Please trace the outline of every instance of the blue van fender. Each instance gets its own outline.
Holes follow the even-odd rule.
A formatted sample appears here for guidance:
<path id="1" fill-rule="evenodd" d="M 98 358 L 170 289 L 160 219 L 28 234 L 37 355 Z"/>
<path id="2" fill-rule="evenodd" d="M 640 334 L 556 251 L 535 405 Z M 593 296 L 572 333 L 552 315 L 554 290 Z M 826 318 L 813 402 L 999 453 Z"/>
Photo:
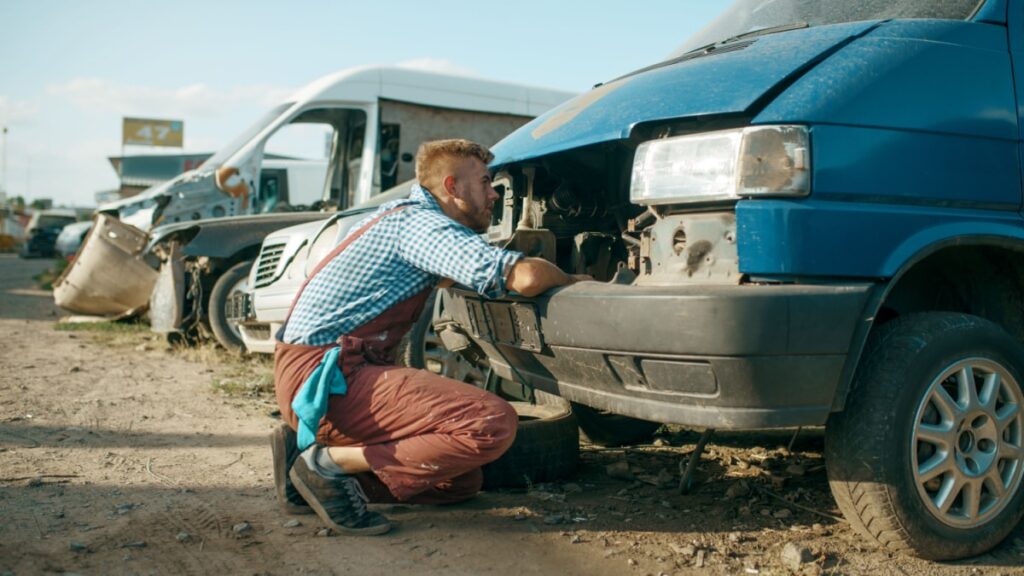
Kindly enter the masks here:
<path id="1" fill-rule="evenodd" d="M 918 247 L 916 251 L 910 252 L 909 247 L 917 237 L 927 236 L 925 231 L 907 241 L 899 252 L 911 255 L 899 264 L 898 270 L 884 282 L 879 282 L 872 290 L 865 303 L 861 319 L 857 324 L 851 339 L 849 353 L 842 370 L 831 409 L 832 413 L 842 411 L 854 377 L 874 325 L 876 317 L 887 300 L 892 290 L 906 274 L 926 259 L 944 249 L 952 247 L 981 246 L 1004 248 L 1024 252 L 1024 232 L 1018 229 L 1012 230 L 1013 234 L 1004 236 L 993 235 L 991 225 L 986 225 L 984 233 L 939 236 L 936 230 L 930 243 Z M 953 226 L 939 226 L 940 229 L 947 229 Z M 890 260 L 896 260 L 896 252 Z"/>

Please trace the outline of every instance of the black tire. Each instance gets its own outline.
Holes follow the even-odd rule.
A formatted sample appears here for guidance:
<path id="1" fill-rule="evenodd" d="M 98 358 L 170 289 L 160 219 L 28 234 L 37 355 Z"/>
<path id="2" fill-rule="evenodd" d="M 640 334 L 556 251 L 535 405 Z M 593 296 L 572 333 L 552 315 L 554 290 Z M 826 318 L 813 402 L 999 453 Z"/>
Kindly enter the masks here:
<path id="1" fill-rule="evenodd" d="M 598 410 L 582 404 L 572 403 L 572 409 L 577 418 L 579 426 L 588 441 L 596 445 L 608 447 L 622 446 L 649 442 L 656 431 L 661 427 L 660 423 L 647 421 Z"/>
<path id="2" fill-rule="evenodd" d="M 1020 427 L 1021 378 L 1024 368 L 1024 348 L 995 323 L 970 315 L 938 312 L 909 315 L 883 325 L 872 335 L 858 369 L 843 412 L 831 415 L 826 428 L 826 460 L 830 486 L 840 510 L 859 534 L 884 547 L 935 560 L 957 559 L 984 553 L 1004 539 L 1024 516 L 1024 492 L 1021 488 Z M 977 496 L 968 499 L 966 490 L 951 487 L 948 510 L 941 510 L 942 496 L 958 477 L 978 486 Z M 994 441 L 986 439 L 979 414 L 988 406 L 980 397 L 992 399 Z M 987 471 L 1009 479 L 1001 485 L 1006 494 L 1002 499 L 992 491 L 995 480 L 977 481 Z M 950 465 L 931 479 L 926 470 L 933 461 Z M 924 434 L 941 427 L 939 441 L 924 439 Z M 976 500 L 986 506 L 975 512 L 968 503 Z M 994 381 L 996 393 L 986 392 L 985 382 Z M 1005 416 L 1013 403 L 1017 403 L 1016 416 Z M 1008 440 L 1016 441 L 1016 450 L 1003 444 Z M 997 376 L 979 380 L 986 374 Z"/>
<path id="3" fill-rule="evenodd" d="M 576 418 L 567 406 L 549 405 L 538 405 L 522 402 L 510 402 L 520 416 L 516 439 L 509 450 L 498 459 L 483 467 L 483 488 L 488 489 L 506 487 L 515 488 L 537 483 L 555 481 L 571 475 L 576 470 L 579 453 L 579 436 Z"/>
<path id="4" fill-rule="evenodd" d="M 226 314 L 226 306 L 229 297 L 239 284 L 247 280 L 253 261 L 247 260 L 234 265 L 226 271 L 216 280 L 208 302 L 207 315 L 210 327 L 218 343 L 230 352 L 239 353 L 244 352 L 245 348 L 237 327 L 228 322 Z"/>
<path id="5" fill-rule="evenodd" d="M 437 293 L 435 289 L 430 295 L 419 318 L 399 345 L 396 355 L 396 360 L 399 364 L 409 367 L 428 370 L 434 373 L 479 387 L 483 387 L 486 374 L 486 365 L 479 362 L 475 362 L 460 353 L 447 350 L 434 329 L 432 323 Z"/>
<path id="6" fill-rule="evenodd" d="M 425 356 L 425 342 L 432 327 L 431 322 L 433 314 L 436 295 L 436 290 L 433 290 L 427 299 L 419 318 L 399 344 L 397 351 L 397 362 L 402 365 L 413 368 L 426 369 Z"/>

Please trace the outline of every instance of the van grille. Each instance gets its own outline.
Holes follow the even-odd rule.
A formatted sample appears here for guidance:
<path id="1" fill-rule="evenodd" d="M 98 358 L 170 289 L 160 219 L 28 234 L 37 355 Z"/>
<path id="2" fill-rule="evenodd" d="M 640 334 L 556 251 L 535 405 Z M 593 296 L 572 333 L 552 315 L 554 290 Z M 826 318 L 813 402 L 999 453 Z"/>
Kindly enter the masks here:
<path id="1" fill-rule="evenodd" d="M 255 281 L 255 288 L 259 288 L 270 284 L 275 278 L 276 270 L 284 252 L 285 244 L 273 244 L 264 246 L 259 256 L 256 264 L 257 270 Z"/>

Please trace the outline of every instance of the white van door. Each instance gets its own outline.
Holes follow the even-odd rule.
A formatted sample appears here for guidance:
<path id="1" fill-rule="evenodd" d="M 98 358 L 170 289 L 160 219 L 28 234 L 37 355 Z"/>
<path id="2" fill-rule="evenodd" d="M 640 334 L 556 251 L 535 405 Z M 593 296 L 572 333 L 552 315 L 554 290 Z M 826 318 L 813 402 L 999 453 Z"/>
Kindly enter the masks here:
<path id="1" fill-rule="evenodd" d="M 367 111 L 360 107 L 327 106 L 319 105 L 305 109 L 266 136 L 261 143 L 250 147 L 249 152 L 235 157 L 217 171 L 228 176 L 218 178 L 218 185 L 237 200 L 236 214 L 258 213 L 291 208 L 318 208 L 324 205 L 344 208 L 350 205 L 349 198 L 354 196 L 360 177 L 360 164 L 366 137 Z M 303 191 L 288 187 L 286 197 L 282 196 L 281 180 L 271 177 L 261 178 L 263 168 L 272 169 L 290 166 L 321 165 L 325 164 L 329 167 L 314 191 L 306 190 L 308 178 L 304 179 Z M 278 186 L 275 190 L 264 189 L 265 186 Z"/>

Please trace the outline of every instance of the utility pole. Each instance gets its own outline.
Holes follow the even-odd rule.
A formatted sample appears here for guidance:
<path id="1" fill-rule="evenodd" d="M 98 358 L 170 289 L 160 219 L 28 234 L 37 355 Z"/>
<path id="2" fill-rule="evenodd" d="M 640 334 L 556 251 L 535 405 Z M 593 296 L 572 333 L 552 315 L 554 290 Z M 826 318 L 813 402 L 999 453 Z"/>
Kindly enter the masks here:
<path id="1" fill-rule="evenodd" d="M 2 130 L 3 144 L 2 169 L 2 175 L 0 175 L 0 189 L 5 194 L 7 194 L 7 148 L 8 150 L 7 139 L 8 130 L 7 126 L 3 126 Z"/>

